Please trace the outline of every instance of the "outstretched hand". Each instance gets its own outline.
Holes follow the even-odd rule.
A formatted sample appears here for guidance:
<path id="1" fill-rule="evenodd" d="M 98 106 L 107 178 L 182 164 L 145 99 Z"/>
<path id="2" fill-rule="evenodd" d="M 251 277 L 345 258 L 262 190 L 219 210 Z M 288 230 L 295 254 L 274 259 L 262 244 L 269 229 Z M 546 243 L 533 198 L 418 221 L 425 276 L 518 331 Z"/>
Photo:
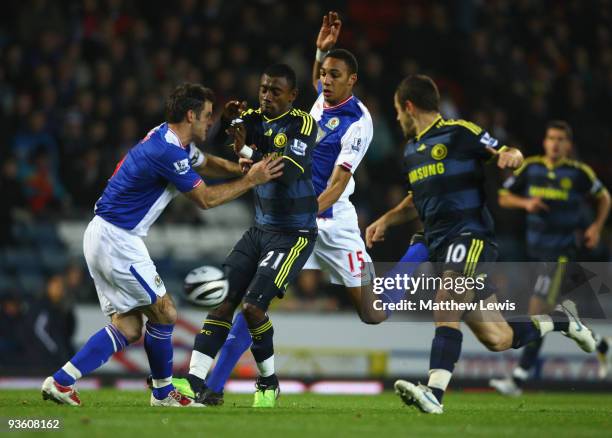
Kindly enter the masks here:
<path id="1" fill-rule="evenodd" d="M 284 163 L 282 159 L 276 159 L 271 155 L 253 165 L 252 165 L 246 176 L 248 178 L 256 185 L 264 184 L 271 180 L 281 176 Z"/>
<path id="2" fill-rule="evenodd" d="M 237 118 L 246 110 L 247 106 L 247 102 L 245 101 L 231 100 L 225 104 L 224 111 L 223 109 L 222 117 L 226 120 L 230 121 Z"/>
<path id="3" fill-rule="evenodd" d="M 226 131 L 227 134 L 233 138 L 232 146 L 237 156 L 240 151 L 245 144 L 246 138 L 246 128 L 243 123 L 233 123 Z"/>
<path id="4" fill-rule="evenodd" d="M 323 17 L 323 21 L 316 43 L 317 48 L 322 51 L 328 51 L 334 47 L 338 39 L 341 29 L 342 23 L 337 12 L 331 11 Z"/>

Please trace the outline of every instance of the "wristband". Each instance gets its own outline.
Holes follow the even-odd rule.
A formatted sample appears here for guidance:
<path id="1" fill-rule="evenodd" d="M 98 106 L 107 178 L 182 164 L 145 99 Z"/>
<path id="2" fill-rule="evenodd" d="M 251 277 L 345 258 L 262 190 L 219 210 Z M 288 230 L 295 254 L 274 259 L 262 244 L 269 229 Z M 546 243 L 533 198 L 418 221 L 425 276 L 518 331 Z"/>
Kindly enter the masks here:
<path id="1" fill-rule="evenodd" d="M 324 59 L 327 55 L 330 52 L 328 51 L 323 51 L 318 48 L 317 47 L 316 55 L 315 57 L 317 62 L 322 63 L 323 63 Z"/>

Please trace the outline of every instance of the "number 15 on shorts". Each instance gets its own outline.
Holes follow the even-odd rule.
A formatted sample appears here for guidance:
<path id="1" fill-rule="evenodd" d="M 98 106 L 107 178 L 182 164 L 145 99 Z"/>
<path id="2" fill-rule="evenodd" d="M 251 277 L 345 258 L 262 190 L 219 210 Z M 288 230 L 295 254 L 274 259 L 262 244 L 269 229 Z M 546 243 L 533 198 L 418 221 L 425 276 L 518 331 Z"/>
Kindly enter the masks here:
<path id="1" fill-rule="evenodd" d="M 360 263 L 359 264 L 359 271 L 363 271 L 363 270 L 365 266 L 365 261 L 363 255 L 363 251 L 359 250 L 354 253 L 350 252 L 347 253 L 349 268 L 350 272 L 355 272 L 356 262 Z"/>

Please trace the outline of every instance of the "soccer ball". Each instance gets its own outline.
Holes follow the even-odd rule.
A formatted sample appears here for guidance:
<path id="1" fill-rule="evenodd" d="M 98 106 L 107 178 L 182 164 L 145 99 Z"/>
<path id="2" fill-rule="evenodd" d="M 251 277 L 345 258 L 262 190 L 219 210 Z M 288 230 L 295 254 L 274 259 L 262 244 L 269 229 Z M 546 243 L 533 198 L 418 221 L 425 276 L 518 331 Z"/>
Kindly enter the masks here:
<path id="1" fill-rule="evenodd" d="M 229 288 L 229 282 L 225 277 L 223 271 L 213 266 L 201 266 L 190 271 L 185 278 L 184 283 L 184 287 L 185 299 L 192 304 L 208 309 L 215 309 L 222 303 L 227 296 Z"/>

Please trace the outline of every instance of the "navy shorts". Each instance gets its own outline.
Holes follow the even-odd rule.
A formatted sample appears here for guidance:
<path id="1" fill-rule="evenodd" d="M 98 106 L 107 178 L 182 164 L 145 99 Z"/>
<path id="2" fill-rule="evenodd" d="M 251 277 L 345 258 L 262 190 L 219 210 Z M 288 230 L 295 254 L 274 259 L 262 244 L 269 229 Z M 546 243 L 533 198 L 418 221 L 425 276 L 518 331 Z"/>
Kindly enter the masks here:
<path id="1" fill-rule="evenodd" d="M 269 231 L 253 226 L 240 239 L 229 254 L 224 263 L 229 284 L 228 300 L 238 305 L 242 301 L 255 305 L 266 311 L 273 297 L 282 297 L 289 283 L 293 281 L 303 267 L 313 250 L 316 239 L 316 232 L 296 233 Z"/>

